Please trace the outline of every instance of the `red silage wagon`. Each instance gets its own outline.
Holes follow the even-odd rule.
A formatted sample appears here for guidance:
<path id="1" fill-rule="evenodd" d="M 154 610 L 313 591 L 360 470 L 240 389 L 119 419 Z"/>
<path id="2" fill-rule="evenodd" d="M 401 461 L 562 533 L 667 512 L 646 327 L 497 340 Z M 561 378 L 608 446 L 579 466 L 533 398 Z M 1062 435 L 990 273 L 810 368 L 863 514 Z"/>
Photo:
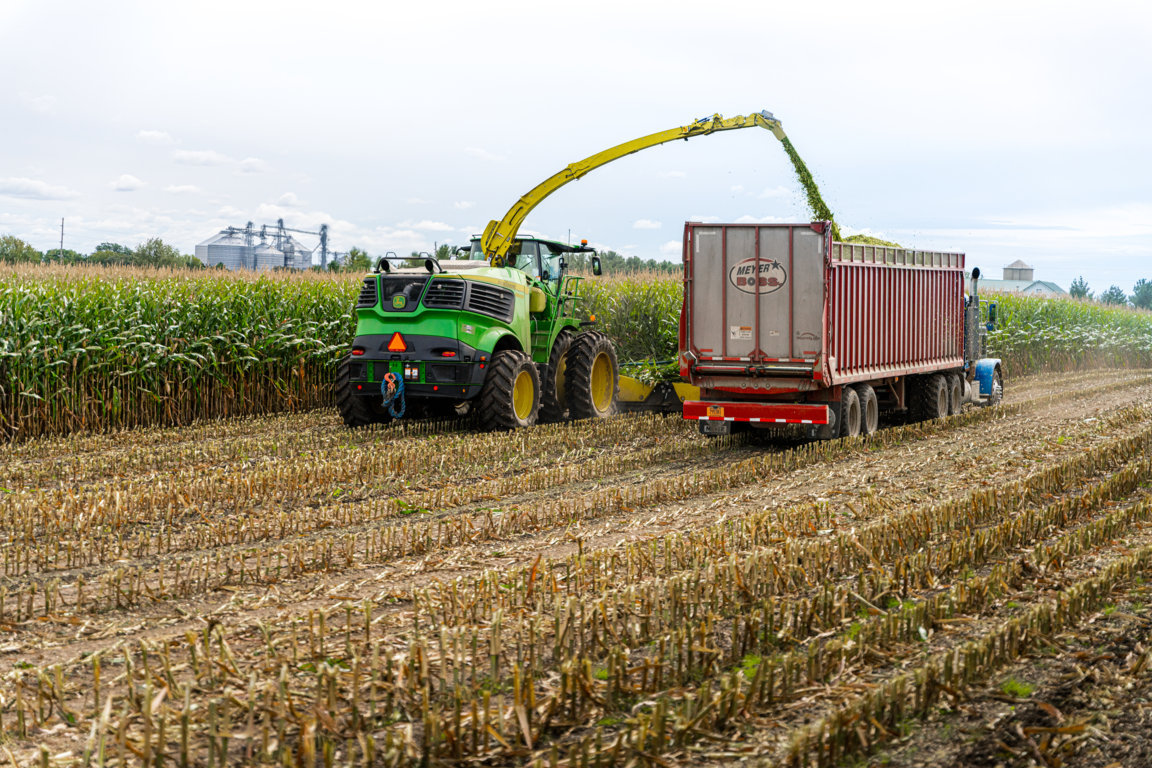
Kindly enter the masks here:
<path id="1" fill-rule="evenodd" d="M 967 297 L 963 254 L 833 242 L 827 222 L 796 224 L 709 224 L 688 222 L 684 234 L 684 302 L 680 324 L 680 366 L 682 376 L 701 389 L 701 398 L 684 402 L 684 418 L 699 421 L 705 434 L 727 434 L 738 424 L 765 427 L 789 424 L 809 424 L 814 437 L 849 436 L 876 430 L 880 411 L 910 409 L 915 418 L 935 418 L 958 412 L 964 402 L 998 402 L 1003 385 L 999 360 L 984 358 L 975 269 Z"/>

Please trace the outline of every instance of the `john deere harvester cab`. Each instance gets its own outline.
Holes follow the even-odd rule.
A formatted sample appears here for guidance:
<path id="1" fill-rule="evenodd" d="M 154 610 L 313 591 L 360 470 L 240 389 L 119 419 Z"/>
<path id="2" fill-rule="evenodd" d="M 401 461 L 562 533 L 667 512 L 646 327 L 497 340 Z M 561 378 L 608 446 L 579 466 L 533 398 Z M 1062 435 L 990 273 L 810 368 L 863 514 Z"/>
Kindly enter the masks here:
<path id="1" fill-rule="evenodd" d="M 514 240 L 505 266 L 494 266 L 475 238 L 466 258 L 450 260 L 381 258 L 374 273 L 364 278 L 356 306 L 357 330 L 350 356 L 341 363 L 336 382 L 336 401 L 346 425 L 357 427 L 407 416 L 426 417 L 450 414 L 466 402 L 487 429 L 511 429 L 542 421 L 604 417 L 614 412 L 619 367 L 611 340 L 578 319 L 576 311 L 582 277 L 568 274 L 572 254 L 589 254 L 594 273 L 600 270 L 593 248 L 528 237 Z"/>

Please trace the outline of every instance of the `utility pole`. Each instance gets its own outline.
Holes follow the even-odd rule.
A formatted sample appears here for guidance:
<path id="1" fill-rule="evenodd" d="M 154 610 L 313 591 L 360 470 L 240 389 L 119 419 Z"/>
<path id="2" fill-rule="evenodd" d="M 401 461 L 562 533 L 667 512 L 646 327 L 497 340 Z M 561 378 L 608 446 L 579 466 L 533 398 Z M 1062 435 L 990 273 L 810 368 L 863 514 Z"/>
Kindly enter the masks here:
<path id="1" fill-rule="evenodd" d="M 61 228 L 60 245 L 58 253 L 58 258 L 63 259 L 63 252 L 64 230 L 64 219 L 62 216 L 61 223 Z"/>

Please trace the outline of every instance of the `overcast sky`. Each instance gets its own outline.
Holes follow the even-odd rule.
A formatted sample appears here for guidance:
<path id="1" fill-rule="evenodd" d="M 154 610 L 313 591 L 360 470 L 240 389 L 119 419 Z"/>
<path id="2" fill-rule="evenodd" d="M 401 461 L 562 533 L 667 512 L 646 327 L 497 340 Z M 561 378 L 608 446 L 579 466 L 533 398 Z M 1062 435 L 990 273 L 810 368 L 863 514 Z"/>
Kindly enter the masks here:
<path id="1" fill-rule="evenodd" d="M 845 231 L 871 233 L 916 248 L 963 251 L 992 278 L 1018 257 L 1064 288 L 1079 274 L 1096 290 L 1152 277 L 1152 44 L 1152 3 L 1138 1 L 925 3 L 623 2 L 292 2 L 0 0 L 0 234 L 15 234 L 43 251 L 57 246 L 64 217 L 64 247 L 87 253 L 106 240 L 133 246 L 156 235 L 187 253 L 225 226 L 284 222 L 304 231 L 329 223 L 333 248 L 363 247 L 373 254 L 431 249 L 434 243 L 464 243 L 536 184 L 566 165 L 616 144 L 717 112 L 729 116 L 767 109 L 779 117 Z M 624 158 L 564 187 L 533 211 L 522 230 L 650 258 L 678 259 L 684 220 L 797 221 L 809 215 L 785 154 L 770 133 L 754 128 L 675 142 Z"/>

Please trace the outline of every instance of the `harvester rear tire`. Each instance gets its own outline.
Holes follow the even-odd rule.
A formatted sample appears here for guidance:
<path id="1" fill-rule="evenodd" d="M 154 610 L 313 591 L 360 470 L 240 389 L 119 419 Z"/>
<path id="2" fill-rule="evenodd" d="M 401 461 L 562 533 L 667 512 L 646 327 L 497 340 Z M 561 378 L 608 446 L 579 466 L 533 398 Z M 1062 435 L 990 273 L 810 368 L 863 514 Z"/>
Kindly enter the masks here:
<path id="1" fill-rule="evenodd" d="M 962 409 L 963 395 L 963 388 L 960 376 L 956 374 L 948 374 L 946 378 L 949 397 L 948 415 L 959 415 Z"/>
<path id="2" fill-rule="evenodd" d="M 541 391 L 540 422 L 545 423 L 561 421 L 568 417 L 569 409 L 566 393 L 566 380 L 567 354 L 572 344 L 573 334 L 568 330 L 562 330 L 557 336 L 552 348 L 547 365 L 540 366 Z"/>
<path id="3" fill-rule="evenodd" d="M 862 435 L 870 435 L 876 432 L 878 428 L 878 420 L 879 406 L 877 397 L 873 388 L 867 384 L 859 384 L 855 387 L 860 403 L 861 418 L 860 431 Z"/>
<path id="4" fill-rule="evenodd" d="M 948 414 L 948 395 L 947 384 L 944 376 L 938 373 L 920 377 L 913 389 L 911 408 L 913 418 L 918 421 L 926 421 L 943 418 Z"/>
<path id="5" fill-rule="evenodd" d="M 373 398 L 358 394 L 354 389 L 351 382 L 351 356 L 347 356 L 338 366 L 335 381 L 335 398 L 340 415 L 348 428 L 360 428 L 376 424 L 385 424 L 392 420 L 391 415 L 384 406 L 373 402 Z"/>
<path id="6" fill-rule="evenodd" d="M 855 437 L 859 435 L 861 430 L 862 418 L 861 402 L 858 393 L 854 388 L 845 386 L 842 391 L 840 415 L 840 424 L 838 432 L 838 437 Z"/>
<path id="7" fill-rule="evenodd" d="M 569 409 L 569 418 L 574 420 L 590 418 L 605 418 L 615 413 L 618 394 L 619 365 L 613 343 L 606 335 L 597 331 L 589 331 L 575 336 L 567 355 L 565 386 Z"/>
<path id="8" fill-rule="evenodd" d="M 504 350 L 493 355 L 478 400 L 479 419 L 482 427 L 488 430 L 510 430 L 535 425 L 539 416 L 541 387 L 539 373 L 535 364 L 529 356 L 517 350 Z"/>

